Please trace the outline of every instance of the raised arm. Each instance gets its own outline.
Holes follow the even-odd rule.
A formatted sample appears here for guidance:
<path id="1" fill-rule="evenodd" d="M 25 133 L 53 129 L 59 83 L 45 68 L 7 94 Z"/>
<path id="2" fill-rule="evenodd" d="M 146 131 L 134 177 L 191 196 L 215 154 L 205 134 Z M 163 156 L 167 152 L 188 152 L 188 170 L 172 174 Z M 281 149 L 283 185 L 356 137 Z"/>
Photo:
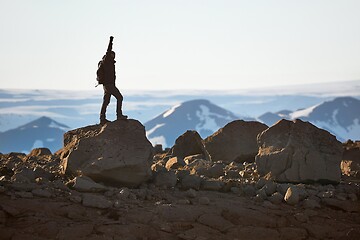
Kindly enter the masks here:
<path id="1" fill-rule="evenodd" d="M 107 52 L 111 52 L 112 50 L 113 41 L 114 37 L 112 36 L 110 36 L 109 44 L 108 45 Z"/>

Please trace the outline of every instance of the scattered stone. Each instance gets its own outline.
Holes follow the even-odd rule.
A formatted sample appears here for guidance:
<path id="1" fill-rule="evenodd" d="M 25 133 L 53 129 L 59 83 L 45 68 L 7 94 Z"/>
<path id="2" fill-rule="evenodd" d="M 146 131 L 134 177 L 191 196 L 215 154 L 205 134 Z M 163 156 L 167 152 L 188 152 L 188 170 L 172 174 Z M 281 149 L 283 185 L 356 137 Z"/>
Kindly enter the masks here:
<path id="1" fill-rule="evenodd" d="M 325 204 L 327 206 L 335 209 L 344 211 L 349 212 L 360 212 L 360 204 L 349 201 L 342 201 L 337 199 L 329 198 L 323 198 L 321 201 L 321 203 Z"/>
<path id="2" fill-rule="evenodd" d="M 210 203 L 210 201 L 208 197 L 200 197 L 199 200 L 199 204 L 204 205 L 209 205 Z"/>
<path id="3" fill-rule="evenodd" d="M 99 195 L 97 195 L 90 193 L 87 193 L 83 194 L 82 204 L 87 207 L 92 207 L 96 208 L 105 209 L 110 208 L 113 204 L 113 203 L 104 197 Z"/>
<path id="4" fill-rule="evenodd" d="M 299 203 L 299 192 L 297 188 L 295 187 L 289 187 L 286 192 L 285 196 L 284 197 L 284 201 L 289 204 L 291 205 L 295 205 Z"/>
<path id="5" fill-rule="evenodd" d="M 221 232 L 223 232 L 232 227 L 233 227 L 233 224 L 221 216 L 214 214 L 209 213 L 211 214 L 204 214 L 199 217 L 197 221 L 200 223 L 210 227 L 217 230 Z"/>
<path id="6" fill-rule="evenodd" d="M 15 192 L 15 196 L 23 198 L 33 198 L 33 194 L 30 192 L 24 192 L 20 191 L 22 192 Z"/>
<path id="7" fill-rule="evenodd" d="M 186 191 L 186 196 L 190 198 L 193 198 L 197 197 L 197 193 L 194 189 L 190 189 Z"/>
<path id="8" fill-rule="evenodd" d="M 309 221 L 309 218 L 306 214 L 302 213 L 296 213 L 294 216 L 296 220 L 300 222 L 305 223 Z"/>
<path id="9" fill-rule="evenodd" d="M 179 199 L 178 201 L 177 199 L 177 204 L 184 205 L 190 204 L 190 201 L 187 199 Z"/>
<path id="10" fill-rule="evenodd" d="M 309 209 L 321 208 L 320 203 L 317 201 L 313 199 L 305 199 L 303 202 L 303 207 Z"/>
<path id="11" fill-rule="evenodd" d="M 230 191 L 235 194 L 238 194 L 242 191 L 237 187 L 232 187 L 231 186 Z"/>
<path id="12" fill-rule="evenodd" d="M 324 192 L 321 192 L 316 195 L 320 198 L 332 198 L 334 195 L 333 191 L 328 191 Z"/>
<path id="13" fill-rule="evenodd" d="M 219 178 L 219 177 L 224 175 L 224 164 L 220 163 L 215 163 L 215 164 L 208 168 L 204 169 L 205 170 L 198 174 L 201 175 L 203 175 L 209 178 Z"/>
<path id="14" fill-rule="evenodd" d="M 242 190 L 245 196 L 251 197 L 256 195 L 256 190 L 254 186 L 250 185 L 246 185 L 242 187 Z"/>
<path id="15" fill-rule="evenodd" d="M 182 189 L 185 190 L 192 189 L 199 190 L 201 185 L 201 178 L 199 176 L 193 175 L 187 175 L 182 178 L 180 182 L 181 186 Z"/>
<path id="16" fill-rule="evenodd" d="M 32 189 L 32 194 L 35 196 L 47 198 L 50 198 L 52 195 L 50 191 L 42 189 L 34 189 L 33 191 Z"/>
<path id="17" fill-rule="evenodd" d="M 125 199 L 129 198 L 129 197 L 131 193 L 129 189 L 127 188 L 122 188 L 118 194 L 116 194 L 116 197 L 119 199 Z"/>
<path id="18" fill-rule="evenodd" d="M 195 160 L 204 159 L 205 159 L 205 156 L 202 154 L 194 154 L 196 155 L 191 155 L 184 158 L 184 161 L 186 165 L 188 165 L 195 161 Z"/>
<path id="19" fill-rule="evenodd" d="M 169 159 L 166 163 L 165 168 L 168 170 L 173 169 L 177 169 L 181 167 L 185 166 L 185 163 L 183 159 L 179 157 L 173 157 Z"/>
<path id="20" fill-rule="evenodd" d="M 277 188 L 276 182 L 275 184 L 273 181 L 268 181 L 264 186 L 263 188 L 267 196 L 269 196 L 276 192 Z"/>
<path id="21" fill-rule="evenodd" d="M 256 240 L 263 239 L 280 239 L 280 235 L 278 231 L 275 229 L 268 228 L 255 226 L 238 226 L 229 230 L 228 231 L 227 236 L 238 239 Z"/>
<path id="22" fill-rule="evenodd" d="M 205 180 L 201 182 L 201 189 L 206 190 L 213 191 L 217 191 L 221 190 L 224 185 L 225 184 L 221 181 L 211 180 Z"/>
<path id="23" fill-rule="evenodd" d="M 279 229 L 280 235 L 280 239 L 285 240 L 303 240 L 308 239 L 308 235 L 306 230 L 302 228 L 288 227 L 284 227 Z"/>
<path id="24" fill-rule="evenodd" d="M 177 182 L 177 177 L 174 171 L 167 171 L 165 172 L 159 172 L 155 174 L 154 178 L 154 182 L 155 186 L 169 188 L 175 187 L 175 186 Z"/>
<path id="25" fill-rule="evenodd" d="M 268 196 L 268 199 L 269 201 L 274 204 L 278 204 L 282 203 L 283 199 L 284 201 L 284 196 L 280 193 L 278 192 L 273 193 L 269 198 Z"/>
<path id="26" fill-rule="evenodd" d="M 81 192 L 104 192 L 108 189 L 106 187 L 100 184 L 95 182 L 90 178 L 86 176 L 77 176 L 79 177 L 75 177 L 72 181 L 70 181 L 67 185 L 72 187 L 74 189 Z"/>
<path id="27" fill-rule="evenodd" d="M 71 195 L 69 198 L 70 201 L 76 203 L 81 203 L 82 201 L 82 197 L 78 195 Z"/>
<path id="28" fill-rule="evenodd" d="M 358 197 L 355 195 L 357 194 L 351 193 L 349 195 L 348 193 L 348 197 L 351 201 L 355 202 L 358 201 Z"/>
<path id="29" fill-rule="evenodd" d="M 226 171 L 225 174 L 226 178 L 232 179 L 236 179 L 240 177 L 241 176 L 239 170 L 228 170 L 230 171 Z M 241 172 L 243 172 L 242 170 Z M 244 177 L 243 175 L 242 177 Z"/>

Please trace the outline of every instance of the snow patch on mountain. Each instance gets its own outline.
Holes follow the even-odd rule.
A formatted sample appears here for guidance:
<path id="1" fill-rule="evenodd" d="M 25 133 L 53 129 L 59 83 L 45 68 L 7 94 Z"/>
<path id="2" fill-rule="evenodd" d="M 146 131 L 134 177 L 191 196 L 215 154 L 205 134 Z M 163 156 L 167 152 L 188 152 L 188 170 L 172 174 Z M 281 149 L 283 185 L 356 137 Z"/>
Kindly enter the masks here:
<path id="1" fill-rule="evenodd" d="M 163 116 L 165 118 L 171 115 L 176 109 L 177 108 L 181 106 L 181 104 L 179 104 L 172 107 L 172 108 L 164 113 Z"/>
<path id="2" fill-rule="evenodd" d="M 154 132 L 159 128 L 165 125 L 165 123 L 160 123 L 162 124 L 157 124 L 156 126 L 151 129 L 147 131 L 146 132 L 146 136 L 148 136 L 152 134 Z"/>
<path id="3" fill-rule="evenodd" d="M 314 105 L 314 106 L 304 109 L 298 110 L 293 112 L 289 115 L 291 119 L 295 119 L 303 117 L 309 117 L 310 115 L 318 105 Z"/>

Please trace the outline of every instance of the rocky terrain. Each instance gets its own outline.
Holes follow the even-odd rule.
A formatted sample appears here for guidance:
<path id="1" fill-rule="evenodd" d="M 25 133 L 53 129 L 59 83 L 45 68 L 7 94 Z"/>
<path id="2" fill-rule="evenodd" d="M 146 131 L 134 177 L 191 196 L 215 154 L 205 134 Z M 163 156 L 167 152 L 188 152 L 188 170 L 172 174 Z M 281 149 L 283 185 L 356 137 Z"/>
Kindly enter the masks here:
<path id="1" fill-rule="evenodd" d="M 30 154 L 14 153 L 0 155 L 0 239 L 186 239 L 359 239 L 360 233 L 360 173 L 360 142 L 349 141 L 341 145 L 333 135 L 310 124 L 299 120 L 291 121 L 283 120 L 269 128 L 265 125 L 257 122 L 233 121 L 204 140 L 196 131 L 187 131 L 176 140 L 174 146 L 166 153 L 157 145 L 154 149 L 146 137 L 144 128 L 139 121 L 129 119 L 117 121 L 103 125 L 88 126 L 68 132 L 64 135 L 64 148 L 53 154 L 46 148 L 33 149 Z"/>

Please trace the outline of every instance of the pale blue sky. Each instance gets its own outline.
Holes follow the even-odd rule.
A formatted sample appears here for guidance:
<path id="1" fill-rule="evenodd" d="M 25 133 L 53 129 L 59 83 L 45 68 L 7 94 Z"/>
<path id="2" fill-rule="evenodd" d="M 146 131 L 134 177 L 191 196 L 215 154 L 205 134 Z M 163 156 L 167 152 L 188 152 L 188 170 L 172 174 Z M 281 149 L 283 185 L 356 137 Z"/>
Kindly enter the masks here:
<path id="1" fill-rule="evenodd" d="M 114 49 L 117 54 L 117 84 L 120 89 L 239 89 L 269 86 L 353 80 L 360 80 L 360 0 L 354 0 L 201 0 L 121 0 L 115 1 L 97 0 L 0 0 L 0 74 L 1 88 L 61 89 L 94 90 L 97 64 L 106 50 L 109 36 L 114 35 Z"/>

